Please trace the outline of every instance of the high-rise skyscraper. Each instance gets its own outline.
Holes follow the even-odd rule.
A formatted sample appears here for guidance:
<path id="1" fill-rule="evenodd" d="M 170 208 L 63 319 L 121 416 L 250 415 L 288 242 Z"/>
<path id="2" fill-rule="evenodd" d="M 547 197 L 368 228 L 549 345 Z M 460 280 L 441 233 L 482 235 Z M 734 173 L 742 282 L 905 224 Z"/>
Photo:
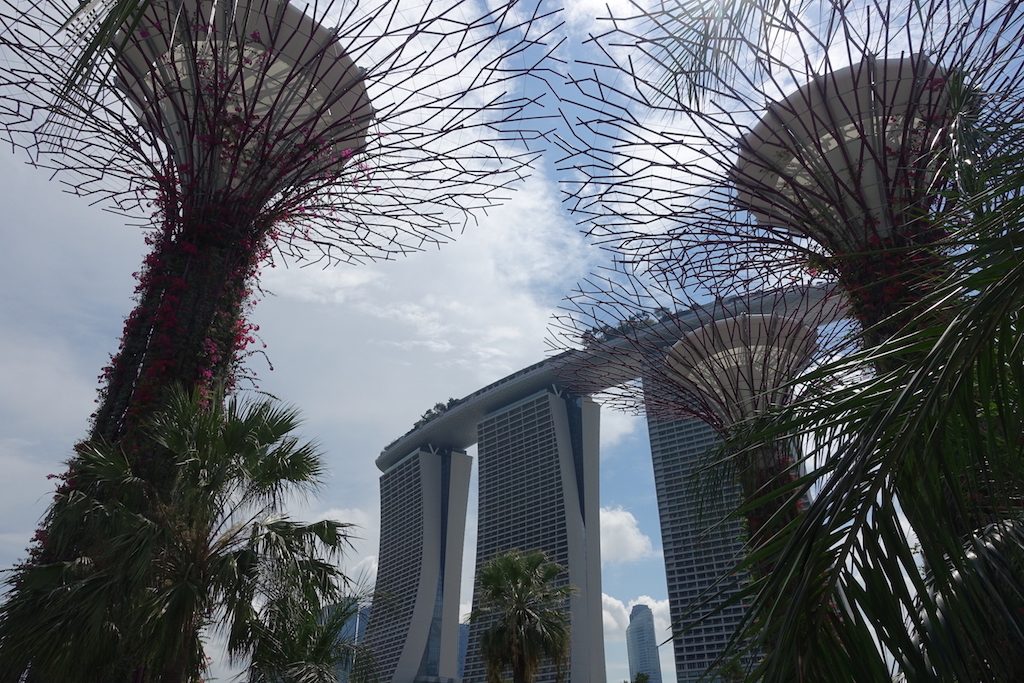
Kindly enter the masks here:
<path id="1" fill-rule="evenodd" d="M 561 580 L 577 589 L 565 606 L 572 628 L 568 683 L 589 683 L 604 680 L 598 477 L 599 409 L 595 402 L 558 389 L 557 359 L 550 359 L 521 370 L 448 405 L 387 446 L 376 461 L 381 471 L 381 544 L 373 613 L 367 636 L 381 683 L 445 683 L 457 678 L 459 586 L 470 462 L 461 450 L 479 442 L 479 513 L 477 565 L 508 549 L 541 550 L 566 570 Z M 471 627 L 464 680 L 468 683 L 484 681 L 484 672 L 479 660 L 479 624 Z M 553 681 L 553 670 L 544 669 L 537 683 Z"/>
<path id="2" fill-rule="evenodd" d="M 366 644 L 373 654 L 376 674 L 381 681 L 454 681 L 457 674 L 459 601 L 460 581 L 471 459 L 461 451 L 420 448 L 392 464 L 381 477 L 381 534 L 377 579 L 373 601 L 373 613 L 367 629 Z"/>
<path id="3" fill-rule="evenodd" d="M 638 604 L 631 609 L 629 625 L 626 630 L 626 640 L 629 669 L 631 682 L 635 681 L 638 674 L 642 673 L 648 676 L 648 683 L 662 683 L 661 667 L 658 652 L 658 640 L 655 632 L 653 614 L 648 605 Z"/>
<path id="4" fill-rule="evenodd" d="M 741 502 L 738 486 L 731 482 L 697 475 L 697 471 L 708 464 L 707 455 L 717 447 L 720 439 L 706 423 L 693 419 L 661 421 L 649 417 L 648 423 L 658 504 L 671 617 L 677 683 L 688 683 L 700 680 L 724 649 L 744 614 L 744 605 L 733 603 L 699 624 L 699 619 L 720 607 L 740 588 L 742 578 L 730 574 L 743 551 L 743 529 L 739 519 L 725 519 Z M 705 592 L 714 598 L 707 602 Z"/>
<path id="5" fill-rule="evenodd" d="M 601 595 L 598 466 L 599 407 L 591 399 L 577 397 L 550 387 L 490 412 L 478 424 L 479 496 L 476 571 L 496 555 L 510 549 L 540 550 L 566 570 L 559 581 L 577 588 L 567 606 L 571 626 L 570 683 L 588 683 L 605 680 Z M 490 625 L 484 621 L 471 624 L 465 682 L 484 683 L 486 671 L 478 650 L 481 635 Z M 546 664 L 537 675 L 537 683 L 555 682 L 555 667 Z"/>

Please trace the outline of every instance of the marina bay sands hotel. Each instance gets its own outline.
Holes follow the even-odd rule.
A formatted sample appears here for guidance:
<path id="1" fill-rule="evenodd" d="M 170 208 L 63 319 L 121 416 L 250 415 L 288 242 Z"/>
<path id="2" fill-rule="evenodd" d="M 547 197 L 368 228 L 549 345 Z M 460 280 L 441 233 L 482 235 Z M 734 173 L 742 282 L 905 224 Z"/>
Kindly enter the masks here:
<path id="1" fill-rule="evenodd" d="M 605 682 L 599 519 L 599 406 L 587 395 L 638 377 L 640 364 L 630 364 L 626 348 L 607 357 L 607 364 L 583 351 L 567 352 L 521 370 L 471 394 L 431 420 L 416 427 L 386 447 L 375 462 L 381 470 L 381 538 L 373 608 L 366 639 L 381 683 L 458 683 L 459 604 L 467 503 L 472 462 L 465 449 L 476 443 L 479 488 L 476 571 L 497 554 L 510 549 L 539 550 L 567 570 L 561 580 L 577 588 L 566 607 L 571 623 L 570 683 Z M 712 430 L 696 420 L 661 421 L 651 418 L 649 428 L 672 620 L 680 624 L 693 620 L 692 602 L 732 567 L 743 545 L 738 523 L 709 525 L 700 520 L 721 518 L 698 506 L 692 475 L 716 440 Z M 700 678 L 721 651 L 742 615 L 742 606 L 732 604 L 674 641 L 678 682 Z M 678 328 L 658 331 L 666 340 L 717 317 L 752 311 L 750 299 L 741 303 L 720 302 L 711 312 L 689 312 L 662 324 Z M 478 641 L 489 624 L 471 624 L 464 682 L 483 683 L 487 680 Z M 538 683 L 554 683 L 555 671 L 549 666 L 538 675 Z M 737 490 L 727 490 L 719 505 L 735 507 Z"/>

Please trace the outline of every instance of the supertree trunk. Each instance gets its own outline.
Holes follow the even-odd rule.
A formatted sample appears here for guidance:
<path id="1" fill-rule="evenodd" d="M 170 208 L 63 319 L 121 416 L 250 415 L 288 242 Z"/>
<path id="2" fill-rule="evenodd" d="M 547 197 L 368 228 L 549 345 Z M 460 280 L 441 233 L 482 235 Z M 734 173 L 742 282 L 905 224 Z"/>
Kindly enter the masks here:
<path id="1" fill-rule="evenodd" d="M 231 211 L 220 207 L 197 210 L 181 223 L 179 229 L 161 234 L 139 275 L 138 304 L 126 320 L 122 346 L 104 373 L 107 382 L 90 437 L 113 441 L 126 437 L 161 401 L 163 392 L 174 384 L 210 397 L 216 388 L 230 388 L 239 351 L 252 341 L 249 326 L 243 318 L 243 309 L 260 262 L 266 255 L 267 230 L 261 230 L 244 211 Z"/>
<path id="2" fill-rule="evenodd" d="M 797 462 L 780 444 L 761 447 L 745 455 L 745 464 L 741 464 L 738 480 L 747 509 L 745 515 L 750 546 L 754 551 L 763 550 L 775 541 L 777 536 L 786 526 L 795 521 L 802 507 L 805 494 L 797 494 L 792 491 L 779 493 L 781 488 L 795 480 Z M 769 577 L 775 569 L 774 553 L 769 553 L 750 564 L 755 580 Z M 753 504 L 760 499 L 760 504 Z"/>

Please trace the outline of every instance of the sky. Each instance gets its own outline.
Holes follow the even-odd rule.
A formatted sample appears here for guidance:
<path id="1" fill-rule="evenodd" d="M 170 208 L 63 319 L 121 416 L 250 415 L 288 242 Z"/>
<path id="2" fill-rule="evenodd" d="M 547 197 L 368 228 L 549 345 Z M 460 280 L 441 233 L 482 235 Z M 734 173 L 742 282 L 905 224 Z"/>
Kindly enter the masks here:
<path id="1" fill-rule="evenodd" d="M 484 216 L 454 243 L 396 261 L 322 269 L 280 265 L 264 272 L 261 282 L 266 294 L 252 313 L 273 368 L 258 360 L 253 365 L 263 389 L 299 408 L 304 418 L 301 434 L 320 443 L 329 475 L 319 493 L 292 506 L 294 515 L 308 519 L 329 517 L 357 524 L 359 538 L 344 562 L 349 573 L 371 583 L 375 571 L 379 526 L 378 471 L 373 463 L 380 450 L 438 401 L 463 396 L 552 353 L 545 341 L 550 320 L 564 295 L 604 260 L 602 251 L 587 243 L 560 204 L 557 180 L 549 164 L 538 168 L 508 203 Z M 0 568 L 8 568 L 24 556 L 24 549 L 55 488 L 46 475 L 61 472 L 75 442 L 84 436 L 99 386 L 97 375 L 115 349 L 124 318 L 132 307 L 133 274 L 146 252 L 142 233 L 119 217 L 63 192 L 58 184 L 9 153 L 1 153 L 0 168 L 4 242 L 0 254 L 0 532 Z M 651 605 L 659 633 L 668 635 L 668 608 L 652 470 L 645 422 L 641 418 L 602 411 L 601 474 L 602 581 L 608 682 L 629 678 L 624 636 L 630 608 L 639 601 Z M 577 2 L 566 13 L 571 38 L 579 39 L 592 29 L 591 17 L 603 12 L 604 2 Z M 475 545 L 475 498 L 472 494 L 463 577 L 462 613 L 469 609 Z M 675 682 L 669 645 L 660 648 L 665 682 Z M 223 654 L 213 650 L 214 672 L 227 675 Z"/>

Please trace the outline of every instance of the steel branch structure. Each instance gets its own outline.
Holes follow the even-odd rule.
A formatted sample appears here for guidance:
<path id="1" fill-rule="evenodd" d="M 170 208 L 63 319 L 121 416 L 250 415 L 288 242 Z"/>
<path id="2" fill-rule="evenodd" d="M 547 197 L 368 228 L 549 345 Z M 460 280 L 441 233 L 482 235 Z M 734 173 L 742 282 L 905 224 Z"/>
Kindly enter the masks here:
<path id="1" fill-rule="evenodd" d="M 545 44 L 558 26 L 555 14 L 517 0 L 485 6 L 472 0 L 454 0 L 412 9 L 392 0 L 371 4 L 324 1 L 300 8 L 283 0 L 219 3 L 202 0 L 154 0 L 123 26 L 116 55 L 108 55 L 74 88 L 67 90 L 66 75 L 105 7 L 100 3 L 65 26 L 75 7 L 61 2 L 1 5 L 0 129 L 11 144 L 26 151 L 31 162 L 52 171 L 70 190 L 150 225 L 153 250 L 139 274 L 138 305 L 126 321 L 121 348 L 104 372 L 105 387 L 92 436 L 118 440 L 144 414 L 166 385 L 177 383 L 203 391 L 231 381 L 239 353 L 253 337 L 243 312 L 260 265 L 275 258 L 325 264 L 391 257 L 451 240 L 482 212 L 500 202 L 537 157 L 546 121 L 542 109 L 551 46 Z"/>
<path id="2" fill-rule="evenodd" d="M 158 228 L 170 213 L 211 196 L 250 203 L 262 218 L 278 220 L 273 248 L 284 255 L 333 262 L 386 258 L 451 240 L 483 210 L 500 202 L 538 156 L 550 114 L 543 113 L 552 37 L 559 25 L 554 11 L 516 1 L 485 6 L 472 0 L 450 0 L 413 11 L 392 0 L 356 4 L 337 0 L 295 5 L 276 0 L 237 3 L 152 2 L 130 31 L 123 32 L 121 58 L 106 57 L 77 88 L 66 92 L 66 75 L 89 28 L 88 15 L 60 30 L 79 3 L 6 3 L 0 6 L 4 137 L 75 193 Z"/>
<path id="3" fill-rule="evenodd" d="M 972 156 L 996 152 L 1002 122 L 1019 119 L 1024 73 L 1019 69 L 1024 23 L 1020 2 L 963 4 L 932 0 L 924 3 L 783 4 L 757 35 L 737 38 L 711 68 L 696 74 L 673 70 L 681 55 L 697 54 L 707 46 L 693 33 L 694 19 L 672 2 L 611 19 L 608 32 L 594 37 L 602 58 L 586 64 L 571 81 L 565 111 L 571 135 L 561 138 L 564 199 L 592 235 L 647 268 L 667 267 L 685 273 L 687 286 L 714 294 L 776 286 L 822 276 L 837 280 L 850 294 L 851 312 L 864 327 L 874 327 L 898 313 L 942 274 L 938 256 L 951 246 L 931 218 L 959 211 L 946 190 L 970 185 Z"/>

